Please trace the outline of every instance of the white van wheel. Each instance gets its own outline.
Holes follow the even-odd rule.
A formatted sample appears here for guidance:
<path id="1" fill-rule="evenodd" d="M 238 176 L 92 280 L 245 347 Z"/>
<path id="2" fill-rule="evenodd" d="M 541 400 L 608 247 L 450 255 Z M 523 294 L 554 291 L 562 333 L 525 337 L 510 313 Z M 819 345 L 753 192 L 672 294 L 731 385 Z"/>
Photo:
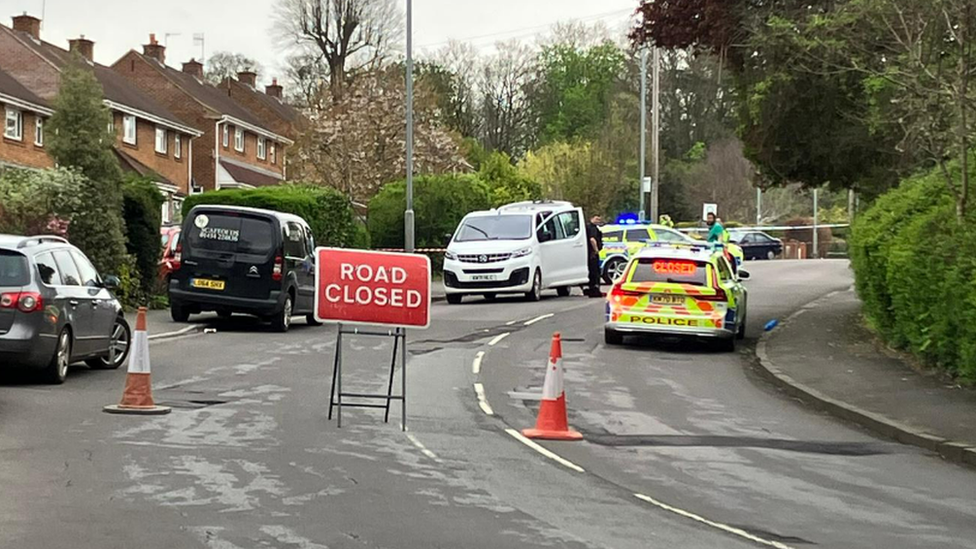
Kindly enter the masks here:
<path id="1" fill-rule="evenodd" d="M 542 283 L 542 276 L 540 270 L 536 270 L 531 290 L 525 294 L 528 301 L 538 301 L 541 299 Z"/>

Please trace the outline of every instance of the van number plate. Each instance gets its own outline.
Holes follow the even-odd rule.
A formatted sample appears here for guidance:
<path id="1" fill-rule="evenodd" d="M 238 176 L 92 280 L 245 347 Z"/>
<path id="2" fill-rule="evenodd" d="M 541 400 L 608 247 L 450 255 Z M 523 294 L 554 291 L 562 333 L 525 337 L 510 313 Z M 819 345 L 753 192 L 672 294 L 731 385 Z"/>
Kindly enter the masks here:
<path id="1" fill-rule="evenodd" d="M 472 275 L 471 278 L 472 281 L 493 281 L 497 280 L 496 275 Z"/>
<path id="2" fill-rule="evenodd" d="M 668 305 L 683 305 L 685 302 L 685 296 L 666 294 L 659 294 L 657 295 L 651 295 L 651 302 L 655 304 Z"/>
<path id="3" fill-rule="evenodd" d="M 208 279 L 201 279 L 197 278 L 191 280 L 191 286 L 195 288 L 211 289 L 212 290 L 223 291 L 225 288 L 225 281 L 212 280 Z"/>

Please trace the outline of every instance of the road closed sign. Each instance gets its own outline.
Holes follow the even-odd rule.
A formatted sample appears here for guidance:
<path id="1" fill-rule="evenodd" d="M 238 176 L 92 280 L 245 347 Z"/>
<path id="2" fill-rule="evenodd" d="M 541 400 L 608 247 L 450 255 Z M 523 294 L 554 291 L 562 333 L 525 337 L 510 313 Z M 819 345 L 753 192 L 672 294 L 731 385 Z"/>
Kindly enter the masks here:
<path id="1" fill-rule="evenodd" d="M 422 255 L 328 248 L 316 248 L 316 319 L 323 322 L 426 328 L 430 324 L 431 271 L 429 258 Z"/>

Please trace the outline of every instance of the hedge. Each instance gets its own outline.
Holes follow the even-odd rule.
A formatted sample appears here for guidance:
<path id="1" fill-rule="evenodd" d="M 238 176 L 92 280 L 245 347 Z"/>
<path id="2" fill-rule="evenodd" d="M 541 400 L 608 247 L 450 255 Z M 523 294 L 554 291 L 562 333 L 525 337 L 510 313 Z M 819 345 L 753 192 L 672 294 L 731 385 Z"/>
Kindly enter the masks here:
<path id="1" fill-rule="evenodd" d="M 954 201 L 947 188 L 942 174 L 936 171 L 909 179 L 896 189 L 882 196 L 854 222 L 849 243 L 849 250 L 858 293 L 864 304 L 864 313 L 869 323 L 881 337 L 894 347 L 910 351 L 927 363 L 943 368 L 964 382 L 976 382 L 976 245 L 976 232 L 971 218 L 962 223 L 956 217 Z"/>
<path id="2" fill-rule="evenodd" d="M 491 203 L 488 185 L 475 175 L 445 175 L 418 176 L 414 182 L 415 241 L 417 248 L 434 247 L 439 248 L 445 245 L 445 234 L 452 234 L 462 218 L 469 212 L 488 209 Z M 404 212 L 406 204 L 405 181 L 387 184 L 369 203 L 368 227 L 372 245 L 378 248 L 402 248 L 404 244 Z"/>
<path id="3" fill-rule="evenodd" d="M 357 243 L 357 229 L 351 202 L 347 196 L 330 187 L 296 184 L 290 184 L 256 189 L 234 189 L 211 192 L 190 196 L 184 201 L 182 212 L 185 217 L 194 206 L 203 204 L 214 205 L 228 205 L 266 209 L 299 216 L 308 221 L 318 246 L 350 247 Z"/>
<path id="4" fill-rule="evenodd" d="M 136 278 L 143 295 L 148 296 L 153 294 L 156 288 L 159 259 L 161 254 L 160 226 L 161 222 L 161 208 L 164 198 L 152 181 L 144 178 L 129 178 L 123 184 L 122 190 L 123 198 L 123 218 L 125 222 L 126 248 L 128 254 L 135 258 L 134 266 L 137 272 L 132 273 Z"/>

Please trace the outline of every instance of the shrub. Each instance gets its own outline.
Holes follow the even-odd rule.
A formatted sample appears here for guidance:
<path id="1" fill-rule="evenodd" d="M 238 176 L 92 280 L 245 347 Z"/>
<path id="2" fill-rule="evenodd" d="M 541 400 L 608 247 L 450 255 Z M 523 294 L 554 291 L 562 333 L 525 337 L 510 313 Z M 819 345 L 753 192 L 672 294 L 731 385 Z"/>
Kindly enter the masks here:
<path id="1" fill-rule="evenodd" d="M 976 229 L 972 229 L 972 218 L 961 223 L 956 216 L 953 198 L 948 191 L 940 173 L 935 172 L 910 178 L 898 188 L 882 196 L 866 211 L 855 220 L 849 240 L 849 250 L 859 295 L 864 304 L 864 312 L 869 322 L 885 340 L 895 347 L 909 350 L 926 362 L 943 368 L 967 382 L 976 382 L 976 270 Z"/>
<path id="2" fill-rule="evenodd" d="M 184 217 L 195 205 L 208 204 L 230 205 L 266 209 L 300 216 L 310 224 L 317 246 L 348 247 L 354 245 L 356 238 L 356 228 L 352 206 L 349 198 L 340 192 L 330 187 L 296 184 L 243 190 L 239 189 L 223 190 L 196 195 L 186 198 L 182 209 Z"/>
<path id="3" fill-rule="evenodd" d="M 80 192 L 85 185 L 85 178 L 78 171 L 65 168 L 56 168 L 41 171 L 10 169 L 0 171 L 0 233 L 5 233 L 26 235 L 49 234 L 65 236 L 72 220 L 81 208 Z"/>
<path id="4" fill-rule="evenodd" d="M 161 223 L 161 208 L 164 198 L 155 185 L 147 178 L 130 177 L 123 183 L 123 214 L 126 230 L 126 248 L 129 255 L 134 257 L 136 271 L 132 274 L 136 277 L 143 294 L 148 296 L 153 294 L 156 284 L 159 260 L 161 253 L 160 229 Z"/>
<path id="5" fill-rule="evenodd" d="M 488 209 L 490 205 L 489 187 L 478 177 L 473 175 L 447 175 L 419 176 L 414 182 L 415 242 L 417 248 L 445 246 L 444 235 L 453 232 L 464 215 L 472 211 Z M 404 212 L 406 204 L 406 194 L 405 181 L 387 184 L 370 202 L 368 224 L 372 245 L 378 248 L 402 248 L 404 244 Z"/>

